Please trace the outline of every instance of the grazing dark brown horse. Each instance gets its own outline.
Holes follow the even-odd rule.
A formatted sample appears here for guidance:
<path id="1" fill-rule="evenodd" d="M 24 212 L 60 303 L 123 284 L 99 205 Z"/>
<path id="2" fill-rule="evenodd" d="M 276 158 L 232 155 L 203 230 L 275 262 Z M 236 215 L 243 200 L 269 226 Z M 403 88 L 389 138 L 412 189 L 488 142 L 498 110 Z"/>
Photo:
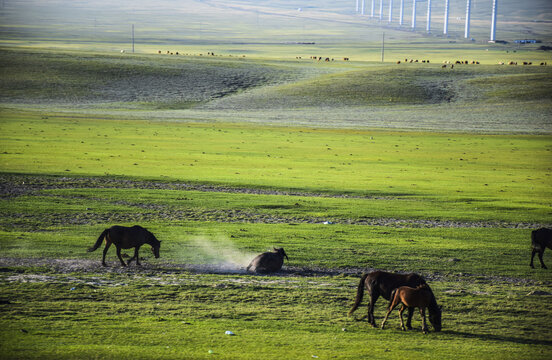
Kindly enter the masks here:
<path id="1" fill-rule="evenodd" d="M 375 303 L 380 296 L 387 300 L 391 300 L 391 294 L 393 290 L 401 286 L 407 286 L 416 287 L 420 285 L 426 284 L 425 280 L 419 275 L 413 273 L 407 274 L 400 274 L 381 271 L 375 271 L 364 275 L 363 274 L 358 286 L 355 303 L 348 314 L 349 316 L 358 308 L 362 301 L 365 289 L 367 290 L 370 296 L 370 302 L 368 308 L 368 320 L 373 327 L 376 327 L 375 319 L 373 315 Z M 414 310 L 409 308 L 407 327 L 411 330 L 411 321 Z"/>
<path id="2" fill-rule="evenodd" d="M 280 270 L 283 264 L 284 257 L 289 260 L 283 248 L 274 249 L 272 252 L 266 252 L 259 255 L 255 257 L 247 267 L 247 271 L 262 273 L 276 272 Z"/>
<path id="3" fill-rule="evenodd" d="M 383 329 L 389 315 L 397 305 L 402 304 L 399 314 L 402 330 L 406 330 L 403 320 L 402 313 L 407 308 L 419 308 L 422 319 L 422 332 L 427 334 L 428 330 L 425 315 L 425 308 L 428 308 L 429 312 L 429 319 L 436 332 L 441 331 L 441 309 L 437 304 L 435 297 L 429 286 L 425 284 L 415 288 L 407 286 L 402 286 L 396 289 L 392 292 L 391 299 L 388 310 L 381 325 L 381 329 Z"/>
<path id="4" fill-rule="evenodd" d="M 540 261 L 542 268 L 547 269 L 547 268 L 543 261 L 543 256 L 546 246 L 552 250 L 552 229 L 540 228 L 540 229 L 532 231 L 531 235 L 532 247 L 531 261 L 530 264 L 531 268 L 534 268 L 533 261 L 535 253 L 538 253 L 538 257 Z"/>
<path id="5" fill-rule="evenodd" d="M 144 244 L 150 244 L 152 252 L 156 258 L 159 258 L 160 241 L 150 232 L 141 226 L 136 225 L 131 227 L 118 226 L 114 226 L 103 231 L 96 242 L 93 247 L 89 248 L 88 252 L 94 251 L 99 248 L 104 238 L 106 244 L 103 252 L 102 265 L 106 267 L 105 258 L 108 250 L 112 243 L 115 245 L 118 258 L 123 266 L 127 265 L 122 258 L 121 253 L 121 249 L 135 248 L 134 255 L 128 262 L 129 265 L 132 260 L 136 260 L 137 265 L 140 265 L 139 256 L 139 248 Z"/>

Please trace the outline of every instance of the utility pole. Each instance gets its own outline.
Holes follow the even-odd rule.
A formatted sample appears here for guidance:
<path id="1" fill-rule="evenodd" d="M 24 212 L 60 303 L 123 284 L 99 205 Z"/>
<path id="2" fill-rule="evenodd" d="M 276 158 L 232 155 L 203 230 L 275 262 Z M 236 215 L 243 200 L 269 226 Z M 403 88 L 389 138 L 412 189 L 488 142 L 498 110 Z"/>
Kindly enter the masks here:
<path id="1" fill-rule="evenodd" d="M 492 11 L 491 33 L 490 37 L 490 41 L 494 42 L 496 39 L 496 30 L 497 10 L 497 0 L 493 0 Z"/>
<path id="2" fill-rule="evenodd" d="M 427 0 L 427 18 L 426 29 L 427 33 L 430 33 L 431 29 L 431 0 Z"/>
<path id="3" fill-rule="evenodd" d="M 381 59 L 382 64 L 384 61 L 384 51 L 385 47 L 384 43 L 385 35 L 383 31 L 382 36 L 382 42 Z"/>
<path id="4" fill-rule="evenodd" d="M 413 0 L 412 7 L 412 24 L 411 26 L 413 30 L 415 30 L 416 24 L 416 0 Z"/>
<path id="5" fill-rule="evenodd" d="M 449 0 L 445 0 L 445 4 L 444 21 L 444 27 L 443 31 L 444 35 L 448 35 L 448 28 L 449 10 Z"/>
<path id="6" fill-rule="evenodd" d="M 136 52 L 135 51 L 134 42 L 135 44 L 134 33 L 134 24 L 132 24 L 132 53 Z"/>
<path id="7" fill-rule="evenodd" d="M 471 6 L 471 0 L 467 0 L 466 3 L 466 9 L 465 28 L 465 32 L 464 36 L 466 39 L 469 38 L 470 32 L 470 24 Z"/>
<path id="8" fill-rule="evenodd" d="M 400 7 L 399 21 L 399 25 L 403 25 L 404 6 L 404 0 L 401 0 Z"/>

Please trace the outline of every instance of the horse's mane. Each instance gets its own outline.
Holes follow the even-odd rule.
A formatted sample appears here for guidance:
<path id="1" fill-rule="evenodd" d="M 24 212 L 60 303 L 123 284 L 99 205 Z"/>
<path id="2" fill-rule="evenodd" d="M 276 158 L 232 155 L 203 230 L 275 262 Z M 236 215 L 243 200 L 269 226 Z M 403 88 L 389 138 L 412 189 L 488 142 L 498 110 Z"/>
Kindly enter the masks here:
<path id="1" fill-rule="evenodd" d="M 431 288 L 430 288 L 428 284 L 424 283 L 424 284 L 419 285 L 415 288 L 418 290 L 426 290 L 430 292 L 431 296 L 429 307 L 430 308 L 434 309 L 438 309 L 438 305 L 437 304 L 436 299 Z"/>
<path id="2" fill-rule="evenodd" d="M 155 245 L 156 246 L 160 244 L 160 241 L 156 238 L 154 234 L 147 230 L 146 229 L 148 243 L 153 246 Z"/>

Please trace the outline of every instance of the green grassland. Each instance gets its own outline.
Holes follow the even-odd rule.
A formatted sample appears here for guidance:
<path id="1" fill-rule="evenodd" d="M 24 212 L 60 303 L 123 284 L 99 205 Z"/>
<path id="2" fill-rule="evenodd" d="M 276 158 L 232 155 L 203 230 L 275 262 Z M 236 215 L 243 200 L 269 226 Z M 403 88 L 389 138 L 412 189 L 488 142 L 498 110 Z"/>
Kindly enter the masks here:
<path id="1" fill-rule="evenodd" d="M 500 351 L 509 359 L 549 357 L 550 314 L 545 305 L 548 295 L 527 295 L 536 290 L 550 293 L 550 271 L 529 268 L 529 228 L 550 223 L 550 140 L 548 135 L 499 135 L 371 130 L 347 130 L 218 123 L 104 119 L 9 110 L 4 112 L 1 155 L 4 189 L 16 189 L 2 198 L 0 245 L 2 252 L 2 348 L 4 357 L 33 358 L 151 358 L 259 358 L 353 358 L 373 356 L 380 358 L 445 358 L 460 350 L 463 358 L 493 358 Z M 398 330 L 398 319 L 392 315 L 388 331 L 371 329 L 366 322 L 346 317 L 360 273 L 372 269 L 419 272 L 428 278 L 444 311 L 444 332 L 423 336 L 419 330 L 419 316 L 414 318 L 415 330 L 405 334 Z M 108 255 L 109 268 L 100 268 L 100 251 L 85 253 L 103 229 L 113 224 L 137 224 L 145 225 L 163 241 L 161 259 L 155 260 L 142 248 L 144 267 L 122 270 L 112 250 Z M 243 275 L 243 268 L 254 255 L 273 246 L 283 246 L 290 257 L 284 272 L 276 276 Z M 379 320 L 385 310 L 385 301 L 380 300 L 376 312 Z M 405 349 L 404 341 L 416 344 Z M 228 329 L 237 336 L 224 335 Z"/>
<path id="2" fill-rule="evenodd" d="M 354 3 L 281 1 L 157 1 L 154 10 L 147 1 L 46 2 L 33 1 L 0 3 L 0 359 L 151 359 L 363 359 L 548 359 L 552 356 L 551 270 L 529 268 L 531 229 L 552 225 L 552 78 L 550 54 L 534 45 L 514 45 L 513 38 L 537 38 L 550 46 L 549 2 L 532 0 L 520 8 L 518 1 L 500 1 L 499 36 L 509 44 L 487 44 L 490 6 L 473 1 L 472 42 L 462 38 L 465 1 L 451 1 L 450 37 L 440 36 L 441 20 L 436 18 L 432 34 L 421 32 L 425 10 L 419 12 L 417 32 L 354 15 Z M 419 314 L 414 315 L 412 331 L 401 332 L 397 313 L 391 314 L 386 330 L 372 329 L 364 318 L 366 306 L 347 318 L 361 273 L 376 269 L 420 273 L 428 280 L 443 311 L 443 332 L 422 334 Z M 142 266 L 121 267 L 112 248 L 107 255 L 108 267 L 101 267 L 101 250 L 86 252 L 104 229 L 114 225 L 144 225 L 162 241 L 160 259 L 153 258 L 147 246 L 141 248 Z M 289 256 L 282 271 L 273 275 L 246 274 L 245 267 L 256 254 L 281 245 Z M 380 298 L 375 309 L 380 322 L 388 303 Z M 130 25 L 135 24 L 136 53 L 130 52 Z M 457 60 L 480 61 L 480 65 L 449 65 Z M 385 62 L 381 62 L 381 33 L 385 32 Z M 312 61 L 315 54 L 335 61 Z M 549 249 L 543 260 L 552 267 Z M 517 60 L 518 66 L 497 64 Z M 432 11 L 443 11 L 439 2 Z"/>
<path id="3" fill-rule="evenodd" d="M 9 341 L 2 344 L 6 357 L 49 358 L 95 358 L 99 357 L 138 358 L 246 358 L 276 358 L 283 355 L 290 358 L 344 358 L 375 357 L 384 359 L 407 358 L 495 358 L 498 351 L 506 359 L 533 358 L 546 358 L 549 339 L 542 334 L 533 333 L 534 328 L 547 328 L 547 312 L 538 300 L 525 294 L 532 288 L 525 285 L 482 287 L 476 281 L 461 290 L 465 292 L 441 295 L 440 300 L 447 303 L 450 312 L 443 319 L 452 327 L 438 334 L 422 335 L 421 331 L 400 332 L 397 317 L 390 318 L 388 331 L 367 329 L 365 323 L 345 318 L 343 311 L 349 300 L 347 293 L 355 278 L 326 278 L 310 279 L 271 277 L 270 279 L 229 275 L 198 275 L 151 274 L 138 278 L 131 274 L 114 274 L 99 283 L 97 278 L 85 276 L 56 277 L 57 283 L 45 286 L 38 283 L 17 284 L 3 290 L 4 297 L 17 297 L 20 302 L 12 304 L 3 313 L 13 321 L 3 324 L 2 333 L 12 334 Z M 444 282 L 434 288 L 439 292 L 447 288 L 455 288 L 458 284 Z M 523 320 L 523 324 L 508 322 L 512 315 Z M 225 335 L 225 331 L 232 331 L 236 336 Z"/>
<path id="4" fill-rule="evenodd" d="M 257 127 L 239 125 L 100 120 L 75 118 L 26 116 L 11 118 L 7 116 L 2 125 L 1 161 L 4 172 L 27 173 L 31 165 L 33 173 L 108 176 L 125 176 L 231 185 L 235 187 L 250 187 L 344 194 L 368 197 L 383 197 L 385 201 L 371 200 L 366 213 L 359 212 L 356 216 L 389 216 L 398 209 L 389 211 L 388 197 L 399 201 L 405 212 L 414 215 L 413 209 L 419 209 L 418 218 L 470 219 L 546 222 L 550 215 L 550 138 L 546 136 L 471 135 L 461 134 L 396 133 L 385 131 L 319 130 L 297 128 Z"/>

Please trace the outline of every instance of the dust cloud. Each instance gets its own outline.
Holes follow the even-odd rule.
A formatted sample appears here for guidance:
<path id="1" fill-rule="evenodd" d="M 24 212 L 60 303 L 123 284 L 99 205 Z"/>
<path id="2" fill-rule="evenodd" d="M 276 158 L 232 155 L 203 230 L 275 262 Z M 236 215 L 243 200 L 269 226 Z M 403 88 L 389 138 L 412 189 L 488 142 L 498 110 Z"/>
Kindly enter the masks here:
<path id="1" fill-rule="evenodd" d="M 258 253 L 252 253 L 238 249 L 234 243 L 228 238 L 221 236 L 214 238 L 206 236 L 196 236 L 189 239 L 189 244 L 186 248 L 186 253 L 184 257 L 190 260 L 194 263 L 205 265 L 217 270 L 218 271 L 227 271 L 232 272 L 241 271 L 245 271 L 247 266 Z"/>

